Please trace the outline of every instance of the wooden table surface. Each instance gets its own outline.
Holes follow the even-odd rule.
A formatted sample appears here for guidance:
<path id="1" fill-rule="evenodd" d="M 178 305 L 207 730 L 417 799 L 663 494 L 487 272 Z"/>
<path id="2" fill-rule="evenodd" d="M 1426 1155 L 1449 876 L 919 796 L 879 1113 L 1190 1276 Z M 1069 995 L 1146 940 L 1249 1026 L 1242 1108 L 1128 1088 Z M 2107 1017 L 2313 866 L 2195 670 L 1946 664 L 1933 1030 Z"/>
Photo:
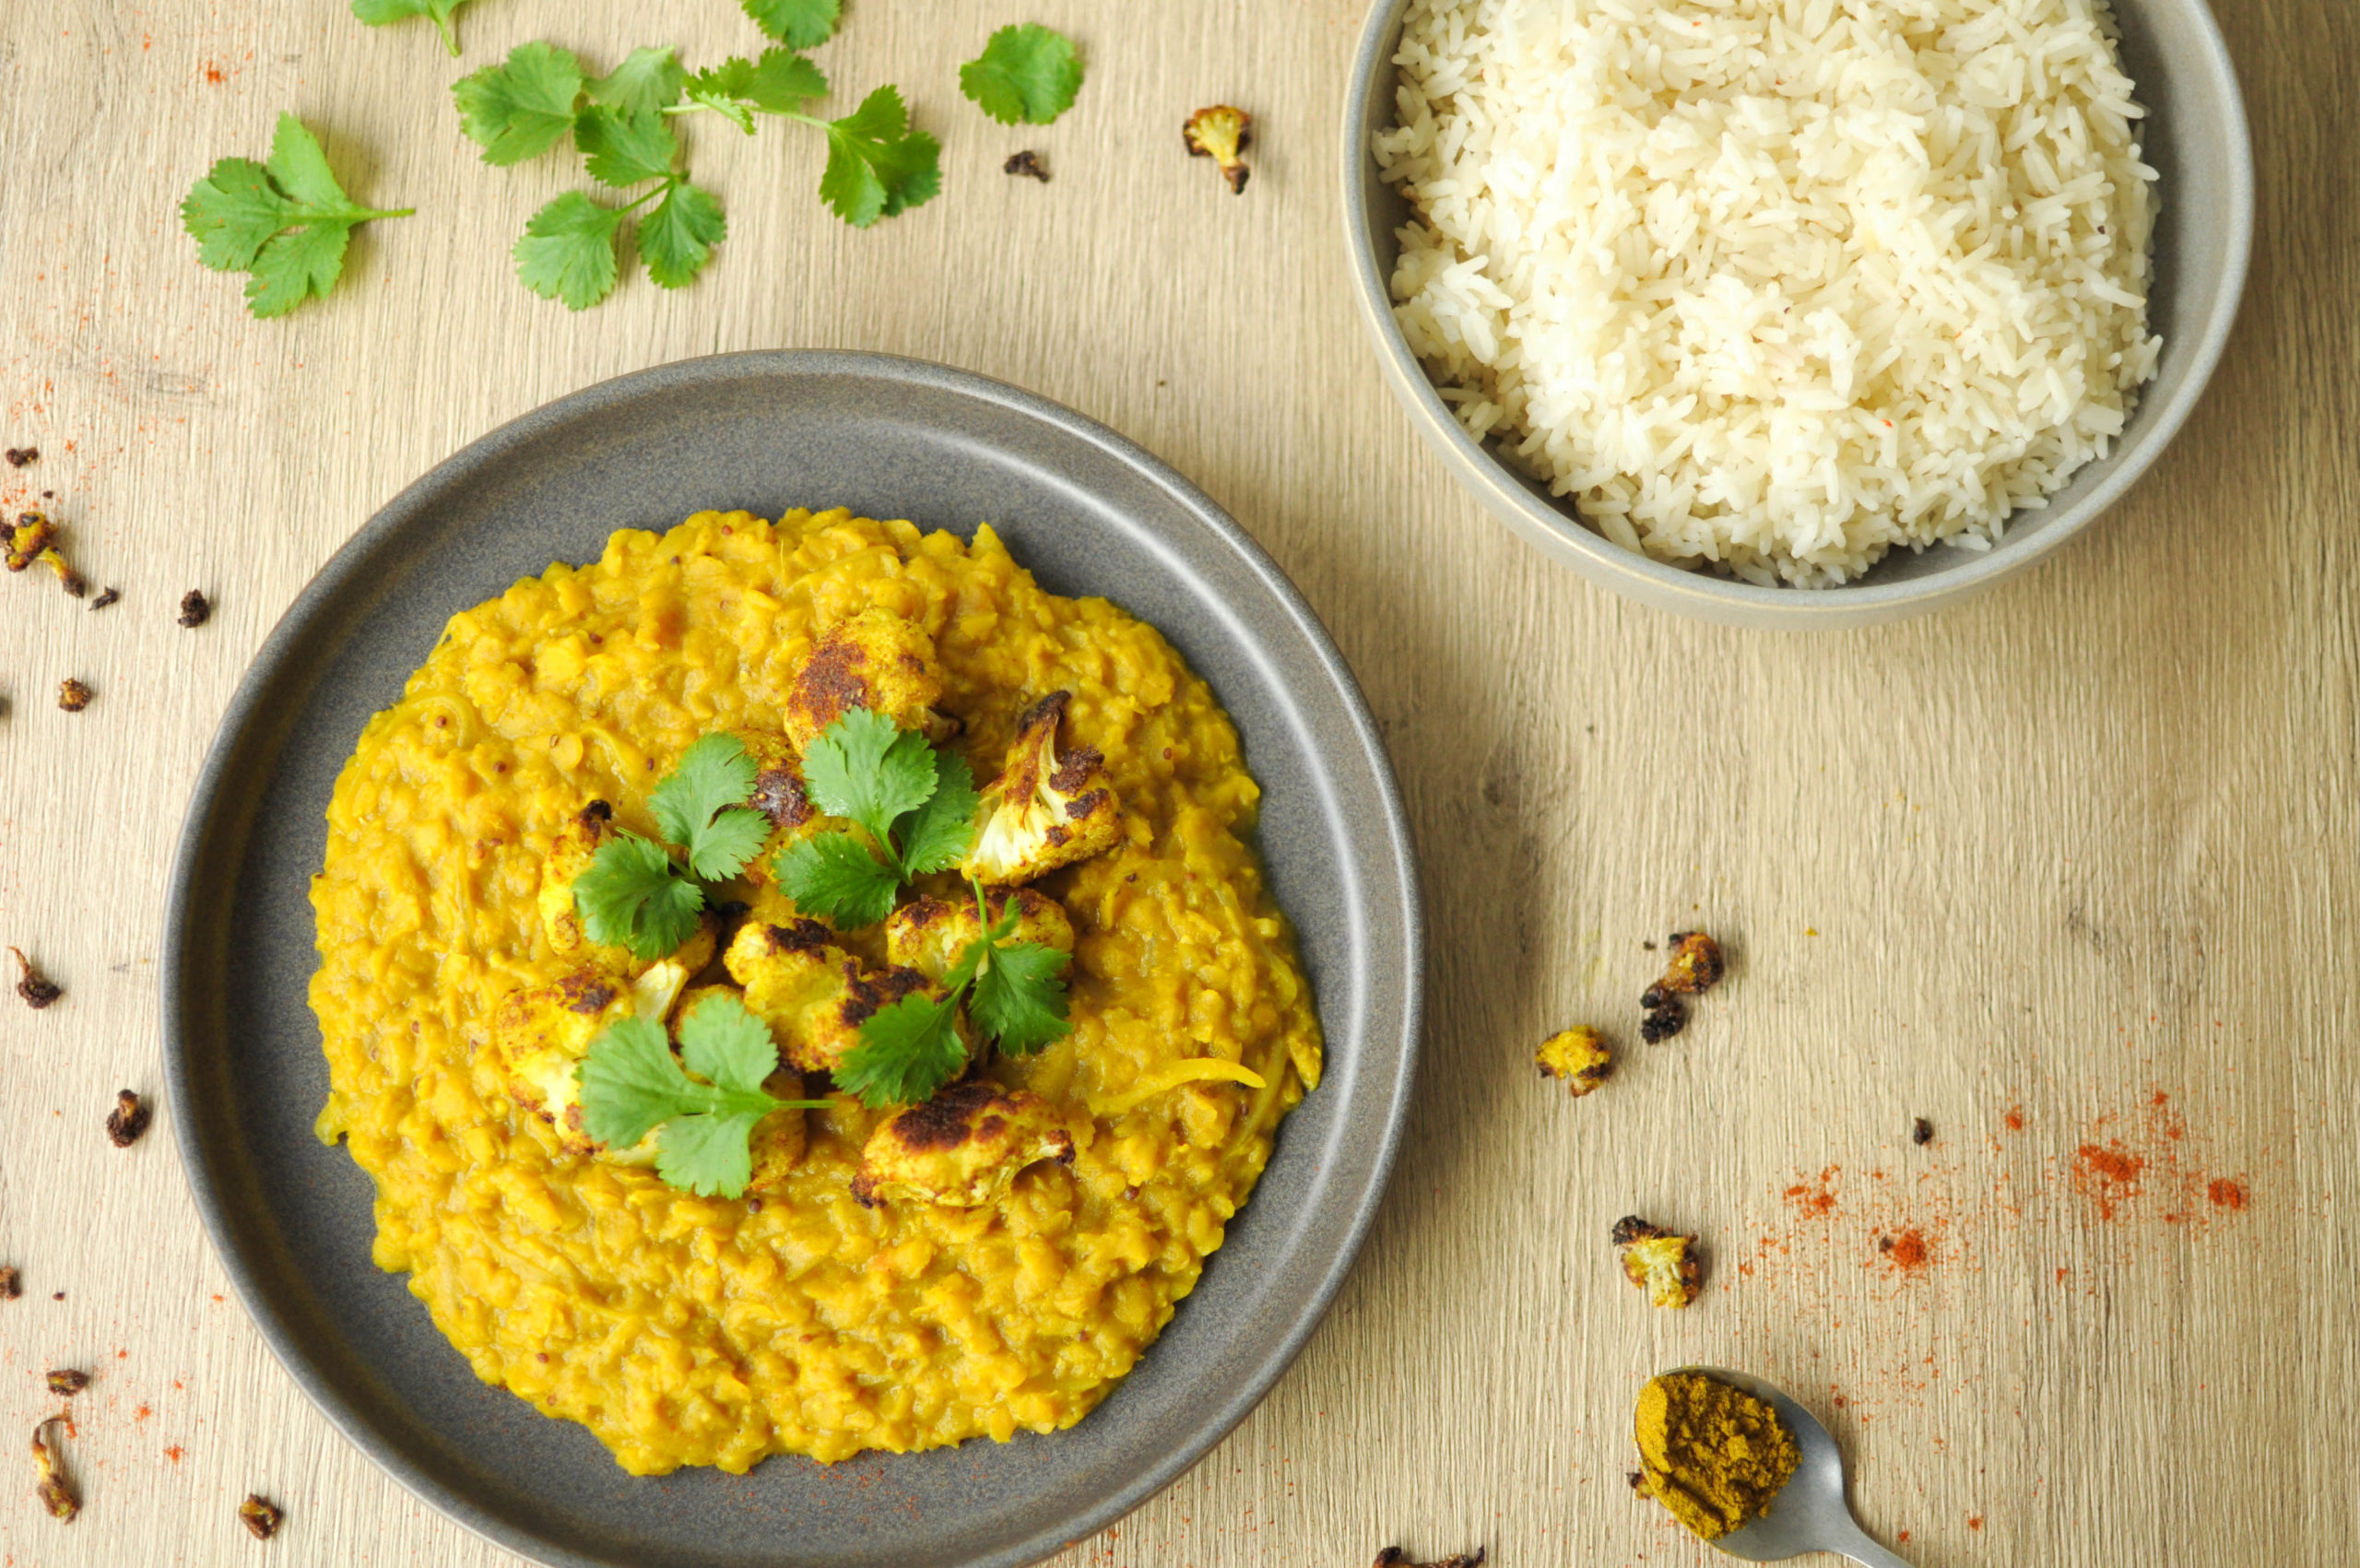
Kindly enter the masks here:
<path id="1" fill-rule="evenodd" d="M 613 373 L 719 349 L 824 345 L 918 355 L 1011 380 L 1110 423 L 1191 475 L 1267 546 L 1330 626 L 1385 726 L 1420 837 L 1434 935 L 1425 1066 L 1407 1149 L 1375 1233 L 1329 1319 L 1263 1407 L 1180 1483 L 1059 1564 L 1360 1568 L 1388 1543 L 1433 1557 L 1483 1544 L 1502 1566 L 1716 1561 L 1625 1489 L 1632 1395 L 1651 1370 L 1691 1362 L 1737 1364 L 1788 1385 L 1852 1453 L 1864 1522 L 1919 1564 L 2330 1563 L 2353 1552 L 2360 1124 L 2352 1109 L 2360 793 L 2360 455 L 2352 433 L 2360 333 L 2359 38 L 2343 0 L 2246 0 L 2221 8 L 2254 116 L 2261 214 L 2245 313 L 2211 394 L 2161 466 L 2082 542 L 1965 608 L 1869 632 L 1779 637 L 1692 625 L 1591 590 L 1481 517 L 1389 401 L 1348 301 L 1332 168 L 1358 0 L 1030 4 L 1003 11 L 857 0 L 821 60 L 849 88 L 899 80 L 945 145 L 942 196 L 865 233 L 820 208 L 814 133 L 693 128 L 692 167 L 728 201 L 731 236 L 702 282 L 671 295 L 639 278 L 580 316 L 526 295 L 506 255 L 526 216 L 572 178 L 563 159 L 490 170 L 459 138 L 446 84 L 525 39 L 549 36 L 600 62 L 668 38 L 702 61 L 760 41 L 728 1 L 486 0 L 461 14 L 465 60 L 449 61 L 424 23 L 366 29 L 336 0 L 25 0 L 0 21 L 0 443 L 42 453 L 0 478 L 9 512 L 47 491 L 84 572 L 124 597 L 95 613 L 39 575 L 0 579 L 0 927 L 67 988 L 40 1014 L 0 993 L 0 1255 L 25 1280 L 0 1320 L 0 1563 L 31 1565 L 512 1563 L 379 1474 L 303 1399 L 236 1303 L 187 1194 L 168 1127 L 118 1151 L 100 1126 L 119 1087 L 161 1093 L 156 978 L 166 870 L 195 771 L 252 653 L 320 563 L 402 485 L 501 421 Z M 261 154 L 282 108 L 314 124 L 356 196 L 419 212 L 362 230 L 336 294 L 275 323 L 247 318 L 234 279 L 199 270 L 174 206 L 215 157 Z M 1031 18 L 1080 39 L 1091 70 L 1077 110 L 1047 130 L 1002 130 L 957 96 L 953 73 L 997 23 Z M 1634 1041 L 1649 939 L 1700 923 L 1730 944 L 1734 973 L 1670 1045 Z M 1710 1250 L 1706 1294 L 1686 1314 L 1650 1310 L 1619 1276 L 1605 1233 L 1627 1211 L 1700 1232 Z M 55 1405 L 42 1371 L 92 1369 L 66 1447 L 88 1506 L 69 1526 L 38 1510 L 22 1434 Z M 1254 182 L 1236 198 L 1178 146 L 1186 110 L 1225 99 L 1257 115 Z M 1583 1020 L 1631 1040 L 1623 1071 L 1575 1102 L 1530 1070 L 1538 1038 Z M 253 1489 L 286 1505 L 285 1532 L 259 1548 L 231 1516 Z M 1048 186 L 998 171 L 1019 147 L 1044 153 Z M 191 586 L 218 607 L 201 631 L 173 624 Z M 2134 1181 L 2108 1182 L 2083 1149 L 2142 1161 Z M 78 715 L 53 701 L 66 676 L 97 692 Z"/>

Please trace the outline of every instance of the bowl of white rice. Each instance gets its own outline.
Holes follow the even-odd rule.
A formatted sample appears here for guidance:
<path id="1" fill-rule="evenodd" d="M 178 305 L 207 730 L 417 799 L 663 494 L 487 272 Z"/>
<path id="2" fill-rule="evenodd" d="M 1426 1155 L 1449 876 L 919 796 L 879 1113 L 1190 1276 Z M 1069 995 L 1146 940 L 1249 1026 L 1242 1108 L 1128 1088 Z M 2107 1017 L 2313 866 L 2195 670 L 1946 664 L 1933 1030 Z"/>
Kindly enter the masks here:
<path id="1" fill-rule="evenodd" d="M 2244 283 L 2255 200 L 2248 132 L 2230 59 L 2204 0 L 1379 0 L 1363 31 L 1348 106 L 1343 190 L 1355 291 L 1389 382 L 1416 426 L 1493 513 L 1546 553 L 1643 602 L 1733 625 L 1804 629 L 1867 624 L 1949 604 L 2046 555 L 2125 493 L 2188 418 L 2227 340 Z"/>

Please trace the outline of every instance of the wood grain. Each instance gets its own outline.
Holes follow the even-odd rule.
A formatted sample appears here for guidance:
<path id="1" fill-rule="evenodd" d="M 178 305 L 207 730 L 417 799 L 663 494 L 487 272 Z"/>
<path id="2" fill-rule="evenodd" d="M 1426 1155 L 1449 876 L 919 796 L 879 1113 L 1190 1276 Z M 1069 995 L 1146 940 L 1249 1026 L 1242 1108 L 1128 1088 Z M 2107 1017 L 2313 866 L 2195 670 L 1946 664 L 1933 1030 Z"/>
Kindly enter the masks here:
<path id="1" fill-rule="evenodd" d="M 2354 1012 L 2360 949 L 2339 923 L 2360 893 L 2360 461 L 2353 440 L 2360 313 L 2360 40 L 2341 0 L 2254 0 L 2221 8 L 2253 111 L 2263 191 L 2256 268 L 2239 329 L 2211 395 L 2162 466 L 2083 543 L 1966 608 L 1880 631 L 1780 638 L 1690 625 L 1589 590 L 1479 516 L 1388 402 L 1347 300 L 1331 167 L 1357 0 L 1123 6 L 1035 0 L 1021 12 L 1080 38 L 1092 74 L 1074 114 L 1023 135 L 987 125 L 951 85 L 999 14 L 859 0 L 824 62 L 849 88 L 898 79 L 945 141 L 946 195 L 919 213 L 855 234 L 820 212 L 813 138 L 696 127 L 693 166 L 728 199 L 732 235 L 704 280 L 676 296 L 637 280 L 580 317 L 528 298 L 510 277 L 508 243 L 565 175 L 557 161 L 497 171 L 468 157 L 443 92 L 453 77 L 541 35 L 610 60 L 660 12 L 693 58 L 755 42 L 732 6 L 490 0 L 462 14 L 466 59 L 449 62 L 424 26 L 367 30 L 336 0 L 46 2 L 0 17 L 0 444 L 40 446 L 37 466 L 0 470 L 0 505 L 50 489 L 84 571 L 124 597 L 93 613 L 34 577 L 0 580 L 0 927 L 68 987 L 39 1015 L 0 995 L 0 1259 L 22 1268 L 27 1294 L 0 1313 L 1 1562 L 32 1565 L 509 1563 L 381 1477 L 304 1402 L 232 1301 L 183 1187 L 168 1128 L 119 1152 L 100 1127 L 118 1087 L 159 1090 L 155 973 L 165 869 L 195 768 L 253 650 L 322 560 L 409 478 L 498 422 L 606 375 L 740 347 L 857 346 L 946 360 L 1030 386 L 1127 431 L 1195 477 L 1268 547 L 1330 625 L 1383 719 L 1419 830 L 1434 925 L 1428 1062 L 1408 1150 L 1376 1232 L 1332 1316 L 1269 1400 L 1188 1478 L 1060 1564 L 1362 1566 L 1386 1543 L 1431 1556 L 1485 1543 L 1500 1565 L 1714 1562 L 1625 1491 L 1631 1396 L 1653 1368 L 1736 1362 L 1794 1388 L 1851 1448 L 1864 1519 L 1917 1562 L 2080 1565 L 2342 1562 L 2360 1527 L 2347 1435 L 2360 1419 Z M 355 195 L 420 209 L 363 231 L 336 297 L 273 324 L 249 321 L 231 280 L 198 270 L 173 207 L 213 157 L 260 153 L 282 107 L 319 126 Z M 1634 1035 L 1651 939 L 1700 922 L 1730 941 L 1735 971 L 1676 1043 L 1633 1049 L 1606 1091 L 1575 1103 L 1531 1074 L 1532 1044 L 1574 1020 Z M 1686 1315 L 1650 1312 L 1615 1273 L 1605 1231 L 1633 1210 L 1706 1238 L 1708 1294 Z M 88 1507 L 64 1527 L 39 1514 L 22 1444 L 58 1363 L 94 1370 L 66 1446 Z M 1179 153 L 1179 118 L 1215 99 L 1249 107 L 1263 133 L 1244 197 Z M 286 1505 L 286 1532 L 261 1550 L 231 1516 L 250 1489 Z M 2146 1161 L 2135 1193 L 2093 1184 L 2083 1145 Z M 1876 1244 L 1915 1225 L 1932 1261 L 1905 1272 Z M 999 160 L 1037 147 L 1054 183 L 1004 178 Z M 192 585 L 219 607 L 200 631 L 172 624 Z M 53 705 L 68 675 L 98 692 L 78 716 Z M 2205 1196 L 2224 1177 L 2250 1195 L 2240 1211 Z"/>

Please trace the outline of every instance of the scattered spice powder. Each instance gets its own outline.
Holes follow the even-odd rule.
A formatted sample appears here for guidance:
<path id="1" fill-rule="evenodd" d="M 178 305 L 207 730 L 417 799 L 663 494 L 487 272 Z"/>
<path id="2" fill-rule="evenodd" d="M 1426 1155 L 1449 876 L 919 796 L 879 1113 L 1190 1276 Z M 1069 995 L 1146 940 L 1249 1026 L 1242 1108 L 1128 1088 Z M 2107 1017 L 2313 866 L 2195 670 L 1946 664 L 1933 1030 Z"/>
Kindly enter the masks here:
<path id="1" fill-rule="evenodd" d="M 2003 1116 L 2004 1126 L 2011 1131 L 2022 1131 L 2025 1125 L 2022 1105 L 2018 1105 L 2010 1109 Z"/>
<path id="2" fill-rule="evenodd" d="M 1786 1188 L 1783 1196 L 1799 1209 L 1815 1216 L 1825 1216 L 1835 1212 L 1838 1201 L 1835 1189 L 1835 1179 L 1840 1172 L 1840 1166 L 1831 1165 L 1823 1169 L 1814 1183 L 1796 1184 Z"/>
<path id="3" fill-rule="evenodd" d="M 250 1494 L 237 1508 L 237 1518 L 257 1540 L 266 1540 L 278 1529 L 283 1520 L 283 1510 L 258 1494 Z"/>
<path id="4" fill-rule="evenodd" d="M 2218 1178 L 2212 1181 L 2207 1187 L 2207 1197 L 2214 1206 L 2234 1210 L 2240 1210 L 2246 1208 L 2248 1199 L 2246 1188 L 2240 1182 L 2227 1178 Z"/>
<path id="5" fill-rule="evenodd" d="M 88 707 L 94 695 L 91 688 L 78 678 L 69 678 L 60 683 L 57 701 L 59 708 L 68 713 L 79 713 Z"/>
<path id="6" fill-rule="evenodd" d="M 87 1389 L 92 1380 L 87 1372 L 70 1369 L 52 1369 L 46 1375 L 46 1385 L 50 1393 L 64 1397 L 71 1397 Z"/>
<path id="7" fill-rule="evenodd" d="M 19 978 L 16 985 L 17 993 L 26 1005 L 36 1010 L 46 1008 L 63 995 L 63 989 L 44 973 L 18 949 L 12 947 L 8 949 L 15 957 L 19 968 Z"/>
<path id="8" fill-rule="evenodd" d="M 1930 1246 L 1923 1232 L 1913 1226 L 1895 1235 L 1881 1238 L 1879 1246 L 1895 1267 L 1906 1272 L 1917 1272 L 1924 1268 L 1931 1260 Z"/>
<path id="9" fill-rule="evenodd" d="M 1044 183 L 1048 183 L 1051 177 L 1034 151 L 1029 149 L 1016 152 L 1003 163 L 1003 171 L 1009 175 L 1029 177 Z"/>
<path id="10" fill-rule="evenodd" d="M 2123 1149 L 2117 1141 L 2106 1147 L 2085 1142 L 2077 1149 L 2073 1181 L 2076 1190 L 2096 1197 L 2102 1218 L 2114 1219 L 2118 1203 L 2139 1193 L 2140 1178 L 2147 1164 L 2144 1159 Z"/>
<path id="11" fill-rule="evenodd" d="M 180 1463 L 185 1456 L 185 1449 L 179 1445 L 172 1445 L 168 1447 L 163 1451 L 167 1459 L 175 1464 Z"/>
<path id="12" fill-rule="evenodd" d="M 183 596 L 179 606 L 178 625 L 192 629 L 202 626 L 209 618 L 212 609 L 209 601 L 201 591 L 193 589 Z"/>
<path id="13" fill-rule="evenodd" d="M 37 1495 L 53 1518 L 69 1523 L 79 1514 L 81 1504 L 64 1471 L 61 1456 L 43 1436 L 49 1427 L 63 1422 L 64 1417 L 51 1417 L 36 1424 L 31 1440 L 31 1451 L 37 1474 Z"/>
<path id="14" fill-rule="evenodd" d="M 117 1148 L 128 1148 L 136 1142 L 148 1128 L 151 1119 L 151 1111 L 136 1092 L 126 1089 L 119 1091 L 116 1106 L 106 1118 L 105 1126 L 111 1142 Z"/>

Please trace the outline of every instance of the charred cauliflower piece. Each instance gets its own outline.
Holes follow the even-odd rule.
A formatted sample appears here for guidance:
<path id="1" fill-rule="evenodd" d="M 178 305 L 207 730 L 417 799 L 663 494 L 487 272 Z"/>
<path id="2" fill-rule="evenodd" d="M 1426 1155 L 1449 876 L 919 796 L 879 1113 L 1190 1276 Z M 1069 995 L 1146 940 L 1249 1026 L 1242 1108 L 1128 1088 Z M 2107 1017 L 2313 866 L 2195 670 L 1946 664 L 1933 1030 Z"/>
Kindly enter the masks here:
<path id="1" fill-rule="evenodd" d="M 652 1139 L 629 1151 L 608 1151 L 590 1138 L 584 1126 L 575 1072 L 593 1041 L 612 1024 L 637 1012 L 631 990 L 618 977 L 594 968 L 584 968 L 551 984 L 518 990 L 502 1000 L 492 1018 L 490 1050 L 505 1079 L 508 1097 L 554 1127 L 562 1147 L 579 1153 L 596 1154 L 619 1163 L 645 1164 L 655 1157 Z"/>
<path id="2" fill-rule="evenodd" d="M 885 1201 L 933 1203 L 954 1208 L 979 1208 L 997 1202 L 1021 1170 L 1044 1159 L 1069 1164 L 1075 1156 L 1072 1137 L 1049 1103 L 1028 1091 L 1009 1090 L 979 1078 L 950 1086 L 924 1104 L 906 1108 L 878 1126 L 867 1141 L 851 1190 L 858 1202 L 872 1208 Z"/>
<path id="3" fill-rule="evenodd" d="M 603 799 L 592 799 L 573 816 L 553 840 L 543 868 L 538 914 L 551 951 L 564 956 L 592 946 L 583 928 L 573 896 L 573 881 L 588 867 L 599 846 L 614 834 L 612 805 Z M 620 949 L 605 950 L 620 954 Z"/>
<path id="4" fill-rule="evenodd" d="M 1701 932 L 1674 932 L 1670 937 L 1665 975 L 1642 994 L 1641 1008 L 1651 1010 L 1679 1008 L 1678 996 L 1703 993 L 1717 984 L 1724 974 L 1725 963 L 1719 946 L 1712 937 Z"/>
<path id="5" fill-rule="evenodd" d="M 1593 1091 L 1611 1076 L 1613 1065 L 1611 1053 L 1599 1030 L 1584 1026 L 1562 1032 L 1544 1042 L 1536 1054 L 1536 1061 L 1542 1074 L 1566 1082 L 1573 1097 L 1581 1097 Z"/>
<path id="6" fill-rule="evenodd" d="M 886 924 L 887 955 L 892 963 L 916 970 L 939 983 L 967 946 L 985 934 L 972 899 L 948 902 L 923 897 L 896 910 Z M 1028 888 L 994 889 L 985 896 L 991 922 L 997 925 L 1013 905 L 1018 919 L 1008 940 L 1036 943 L 1070 954 L 1076 942 L 1073 927 L 1065 909 L 1056 902 Z"/>
<path id="7" fill-rule="evenodd" d="M 1058 757 L 1056 739 L 1071 694 L 1059 690 L 1032 705 L 1018 717 L 1019 732 L 1009 751 L 1001 774 L 982 791 L 974 843 L 961 868 L 964 876 L 992 885 L 1021 883 L 1108 850 L 1122 840 L 1119 804 L 1105 772 L 1103 755 L 1093 748 L 1076 748 Z"/>
<path id="8" fill-rule="evenodd" d="M 832 1071 L 843 1054 L 857 1043 L 860 1025 L 875 1012 L 915 992 L 940 997 L 942 989 L 916 970 L 891 965 L 873 971 L 836 944 L 836 933 L 816 920 L 798 919 L 785 925 L 749 921 L 734 937 L 724 960 L 728 973 L 744 989 L 745 1006 L 770 1027 L 789 1068 L 807 1072 Z"/>
<path id="9" fill-rule="evenodd" d="M 14 528 L 6 530 L 5 565 L 10 572 L 20 572 L 37 562 L 49 568 L 67 594 L 80 599 L 88 590 L 86 581 L 68 563 L 58 548 L 59 530 L 45 514 L 36 512 L 21 513 Z"/>
<path id="10" fill-rule="evenodd" d="M 799 1163 L 808 1144 L 804 1108 L 792 1107 L 773 1113 L 757 1123 L 750 1138 L 752 1169 L 747 1191 L 757 1195 L 778 1187 Z M 795 1101 L 806 1098 L 803 1077 L 783 1067 L 764 1079 L 762 1089 L 777 1100 Z M 680 997 L 676 1019 L 685 1019 L 709 997 L 726 995 L 742 1002 L 744 998 L 734 985 L 709 984 L 693 987 Z M 677 1051 L 679 1034 L 676 1026 L 672 1032 Z"/>
<path id="11" fill-rule="evenodd" d="M 820 637 L 788 694 L 784 719 L 787 740 L 800 752 L 848 709 L 866 708 L 887 716 L 903 729 L 937 731 L 943 725 L 933 711 L 943 689 L 932 639 L 923 627 L 884 609 L 868 608 L 846 619 Z"/>
<path id="12" fill-rule="evenodd" d="M 1243 111 L 1229 105 L 1213 105 L 1193 112 L 1184 124 L 1184 142 L 1192 157 L 1213 157 L 1233 194 L 1243 194 L 1250 173 L 1240 154 L 1251 142 L 1251 116 Z"/>
<path id="13" fill-rule="evenodd" d="M 1701 1263 L 1696 1254 L 1697 1237 L 1668 1232 L 1635 1216 L 1627 1216 L 1614 1224 L 1611 1238 L 1619 1250 L 1624 1272 L 1633 1283 L 1645 1291 L 1650 1305 L 1665 1308 L 1686 1308 L 1701 1291 Z"/>

